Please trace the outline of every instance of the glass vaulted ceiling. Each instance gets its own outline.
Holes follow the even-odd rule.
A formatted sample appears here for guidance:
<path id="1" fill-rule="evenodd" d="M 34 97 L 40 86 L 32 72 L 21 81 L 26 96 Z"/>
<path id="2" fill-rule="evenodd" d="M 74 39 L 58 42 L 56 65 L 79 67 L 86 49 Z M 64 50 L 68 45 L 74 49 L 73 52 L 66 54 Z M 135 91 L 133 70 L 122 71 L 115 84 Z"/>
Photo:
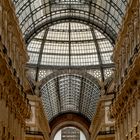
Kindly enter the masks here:
<path id="1" fill-rule="evenodd" d="M 42 30 L 42 28 L 47 28 L 45 27 L 55 23 L 64 21 L 73 20 L 86 23 L 96 27 L 96 28 L 100 29 L 103 33 L 108 35 L 111 39 L 114 42 L 122 21 L 122 19 L 124 15 L 127 4 L 130 0 L 12 0 L 16 8 L 16 13 L 19 20 L 19 23 L 25 39 L 28 44 L 32 37 Z"/>
<path id="2" fill-rule="evenodd" d="M 112 71 L 111 69 L 113 64 L 110 58 L 112 54 L 113 47 L 116 37 L 121 25 L 122 19 L 125 13 L 126 7 L 129 1 L 130 0 L 12 0 L 15 6 L 16 12 L 23 35 L 27 45 L 28 53 L 30 57 L 28 64 L 34 74 L 34 78 L 37 82 L 41 78 L 45 80 L 47 75 L 45 69 L 53 69 L 58 70 L 57 68 L 64 70 L 66 67 L 69 72 L 73 68 L 78 68 L 79 72 L 77 74 L 71 73 L 68 74 L 64 73 L 56 76 L 54 71 L 48 73 L 52 73 L 56 77 L 51 78 L 43 83 L 40 88 L 41 96 L 44 108 L 50 121 L 59 114 L 66 112 L 74 112 L 84 116 L 91 120 L 95 112 L 97 103 L 100 95 L 100 86 L 94 77 L 95 77 L 103 81 L 111 75 Z M 83 68 L 85 73 L 82 75 L 79 74 Z M 86 77 L 89 72 L 90 76 Z M 94 78 L 92 80 L 88 77 Z"/>
<path id="3" fill-rule="evenodd" d="M 77 74 L 63 74 L 48 80 L 47 81 L 47 82 L 41 86 L 41 92 L 42 96 L 41 96 L 43 104 L 43 106 L 49 121 L 50 121 L 55 117 L 60 114 L 64 113 L 71 112 L 77 113 L 85 117 L 89 120 L 91 121 L 92 117 L 95 112 L 98 100 L 99 100 L 100 92 L 100 87 L 98 83 L 95 79 L 87 78 Z"/>
<path id="4" fill-rule="evenodd" d="M 49 28 L 47 28 L 34 37 L 27 47 L 28 53 L 30 57 L 30 59 L 28 63 L 29 67 L 34 68 L 36 74 L 33 74 L 39 77 L 37 78 L 40 79 L 40 75 L 36 73 L 39 73 L 41 69 L 66 68 L 82 68 L 80 69 L 87 68 L 91 68 L 98 71 L 103 79 L 101 80 L 106 79 L 104 72 L 108 69 L 109 70 L 113 67 L 113 63 L 111 60 L 111 56 L 113 51 L 113 47 L 110 42 L 105 36 L 95 29 L 83 24 L 72 22 L 64 22 L 66 23 L 61 23 L 54 25 Z"/>

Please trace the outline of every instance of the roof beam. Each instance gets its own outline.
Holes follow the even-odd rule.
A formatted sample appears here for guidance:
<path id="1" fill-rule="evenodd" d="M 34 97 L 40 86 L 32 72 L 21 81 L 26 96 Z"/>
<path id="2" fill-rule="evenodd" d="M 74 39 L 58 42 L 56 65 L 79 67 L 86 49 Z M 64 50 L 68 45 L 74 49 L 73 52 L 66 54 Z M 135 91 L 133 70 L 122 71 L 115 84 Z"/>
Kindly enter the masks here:
<path id="1" fill-rule="evenodd" d="M 35 24 L 32 11 L 31 5 L 31 3 L 32 5 L 31 0 L 28 0 L 29 4 L 30 13 L 32 16 L 31 17 L 34 28 L 35 28 L 35 25 L 34 22 Z"/>
<path id="2" fill-rule="evenodd" d="M 57 70 L 64 68 L 62 69 L 78 69 L 85 70 L 86 67 L 86 70 L 91 69 L 98 69 L 101 67 L 99 65 L 95 65 L 85 66 L 70 66 L 72 67 L 66 66 L 60 66 L 46 65 L 40 65 L 40 69 L 53 69 L 51 70 L 56 69 L 54 70 L 58 69 Z M 113 63 L 109 63 L 111 64 L 103 64 L 101 65 L 103 69 L 104 68 L 111 68 L 115 67 L 115 64 Z M 38 66 L 35 64 L 26 64 L 27 67 L 31 68 L 35 68 Z"/>
<path id="3" fill-rule="evenodd" d="M 83 93 L 85 86 L 83 84 L 83 76 L 81 79 L 80 91 L 79 104 L 79 112 L 81 112 L 82 105 Z"/>
<path id="4" fill-rule="evenodd" d="M 91 30 L 94 42 L 95 42 L 95 45 L 97 52 L 99 62 L 99 66 L 100 68 L 102 81 L 104 81 L 104 75 L 102 65 L 102 61 L 100 53 L 100 51 L 98 43 L 96 39 L 96 36 L 93 28 L 91 28 Z"/>
<path id="5" fill-rule="evenodd" d="M 53 40 L 47 39 L 46 38 L 46 42 L 53 43 L 69 43 L 69 41 L 65 40 L 57 40 L 51 39 Z M 93 39 L 88 39 L 90 40 L 71 40 L 72 43 L 86 43 L 93 42 Z M 38 38 L 34 38 L 33 40 L 35 41 L 39 41 L 42 42 L 42 39 Z M 104 40 L 107 38 L 102 38 L 100 39 L 100 38 L 96 40 Z"/>
<path id="6" fill-rule="evenodd" d="M 71 22 L 69 20 L 69 66 L 71 66 Z"/>
<path id="7" fill-rule="evenodd" d="M 55 83 L 56 87 L 57 93 L 59 103 L 59 107 L 58 108 L 59 112 L 61 112 L 61 103 L 60 92 L 59 83 L 59 79 L 58 76 Z"/>
<path id="8" fill-rule="evenodd" d="M 39 71 L 40 66 L 43 52 L 44 47 L 46 39 L 48 32 L 48 28 L 47 28 L 44 33 L 43 39 L 41 45 L 39 55 L 37 66 L 36 75 L 35 81 L 38 81 Z"/>
<path id="9" fill-rule="evenodd" d="M 70 54 L 66 53 L 67 54 L 61 53 L 49 53 L 46 52 L 42 54 L 50 55 L 59 56 L 57 55 L 62 56 L 68 56 Z M 86 53 L 81 53 L 79 54 L 80 53 L 71 54 L 71 56 L 82 56 L 87 55 L 98 54 L 95 52 L 91 53 L 88 53 L 84 54 Z M 112 53 L 112 50 L 108 51 L 103 51 L 104 54 L 104 52 L 107 53 Z M 33 51 L 29 51 L 27 52 L 34 53 L 36 54 L 38 52 Z"/>

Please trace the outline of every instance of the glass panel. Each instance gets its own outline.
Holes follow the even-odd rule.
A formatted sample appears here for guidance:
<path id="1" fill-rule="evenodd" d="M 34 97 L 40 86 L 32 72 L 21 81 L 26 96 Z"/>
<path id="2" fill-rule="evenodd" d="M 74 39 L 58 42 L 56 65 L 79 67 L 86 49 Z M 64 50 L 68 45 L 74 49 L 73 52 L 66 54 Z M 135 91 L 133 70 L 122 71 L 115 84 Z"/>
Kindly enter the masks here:
<path id="1" fill-rule="evenodd" d="M 38 53 L 34 53 L 28 52 L 29 58 L 30 58 L 28 63 L 33 64 L 37 64 L 38 62 L 39 54 Z"/>
<path id="2" fill-rule="evenodd" d="M 108 52 L 108 51 L 112 52 L 113 51 L 113 47 L 109 41 L 107 40 L 103 40 L 98 42 L 99 46 L 101 52 Z"/>
<path id="3" fill-rule="evenodd" d="M 40 41 L 32 40 L 28 46 L 27 49 L 29 52 L 39 52 L 40 51 L 41 43 L 43 42 Z"/>
<path id="4" fill-rule="evenodd" d="M 103 64 L 107 64 L 112 63 L 111 59 L 112 53 L 101 53 L 102 62 Z"/>
<path id="5" fill-rule="evenodd" d="M 95 32 L 96 39 L 101 39 L 106 37 L 101 33 L 99 31 L 95 30 L 94 32 Z"/>

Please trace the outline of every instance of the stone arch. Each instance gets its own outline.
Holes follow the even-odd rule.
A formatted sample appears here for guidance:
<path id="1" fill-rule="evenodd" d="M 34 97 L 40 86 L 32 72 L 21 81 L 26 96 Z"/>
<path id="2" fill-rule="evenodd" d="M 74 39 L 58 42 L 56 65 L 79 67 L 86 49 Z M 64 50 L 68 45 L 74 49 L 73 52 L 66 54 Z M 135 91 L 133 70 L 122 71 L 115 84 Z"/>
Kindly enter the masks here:
<path id="1" fill-rule="evenodd" d="M 90 135 L 89 130 L 90 124 L 86 119 L 79 115 L 75 114 L 72 114 L 68 113 L 70 114 L 65 114 L 61 115 L 56 118 L 51 122 L 50 121 L 51 132 L 50 136 L 50 140 L 54 140 L 54 138 L 57 132 L 61 129 L 68 126 L 72 126 L 77 128 L 81 130 L 84 134 L 86 138 L 86 140 L 90 140 Z"/>

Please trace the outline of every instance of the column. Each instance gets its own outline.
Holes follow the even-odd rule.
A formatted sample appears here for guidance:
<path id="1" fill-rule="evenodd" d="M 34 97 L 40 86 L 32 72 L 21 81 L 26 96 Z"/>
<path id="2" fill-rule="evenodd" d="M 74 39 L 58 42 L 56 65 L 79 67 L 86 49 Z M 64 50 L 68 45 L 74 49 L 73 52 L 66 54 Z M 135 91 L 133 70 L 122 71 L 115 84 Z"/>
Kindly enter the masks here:
<path id="1" fill-rule="evenodd" d="M 125 59 L 126 65 L 125 63 L 125 68 L 128 68 L 129 60 L 129 55 L 128 42 L 128 35 L 125 36 L 125 39 L 124 44 L 125 42 L 124 46 L 125 44 L 125 49 L 126 55 Z"/>
<path id="2" fill-rule="evenodd" d="M 135 103 L 133 103 L 132 110 L 132 125 L 133 129 L 136 124 L 136 105 L 134 105 Z M 133 101 L 134 102 L 134 98 Z"/>
<path id="3" fill-rule="evenodd" d="M 134 46 L 135 48 L 137 44 L 138 46 L 139 38 L 139 24 L 138 21 L 139 23 L 138 18 L 139 18 L 138 15 L 138 9 L 136 9 L 134 15 Z"/>
<path id="4" fill-rule="evenodd" d="M 11 56 L 12 42 L 12 34 L 13 36 L 12 32 L 12 28 L 10 24 L 8 27 L 8 55 L 11 59 L 10 55 Z"/>
<path id="5" fill-rule="evenodd" d="M 126 115 L 124 118 L 124 140 L 126 138 L 127 130 L 127 124 Z"/>
<path id="6" fill-rule="evenodd" d="M 139 122 L 140 120 L 140 108 L 139 110 L 140 104 L 140 99 L 137 99 L 137 104 L 138 111 L 137 114 L 138 112 L 137 116 Z"/>
<path id="7" fill-rule="evenodd" d="M 128 45 L 129 49 L 129 61 L 133 53 L 133 21 L 132 21 L 128 24 L 128 28 L 129 42 L 129 47 Z M 131 20 L 132 20 L 132 19 L 131 18 Z"/>
<path id="8" fill-rule="evenodd" d="M 2 34 L 2 16 L 0 16 L 0 38 Z M 0 0 L 0 15 L 2 15 L 2 1 L 4 0 Z"/>
<path id="9" fill-rule="evenodd" d="M 6 48 L 7 46 L 7 11 L 5 10 L 3 10 L 2 15 L 3 18 L 2 19 L 3 22 L 2 23 L 3 27 L 2 32 L 2 42 L 5 46 Z"/>

